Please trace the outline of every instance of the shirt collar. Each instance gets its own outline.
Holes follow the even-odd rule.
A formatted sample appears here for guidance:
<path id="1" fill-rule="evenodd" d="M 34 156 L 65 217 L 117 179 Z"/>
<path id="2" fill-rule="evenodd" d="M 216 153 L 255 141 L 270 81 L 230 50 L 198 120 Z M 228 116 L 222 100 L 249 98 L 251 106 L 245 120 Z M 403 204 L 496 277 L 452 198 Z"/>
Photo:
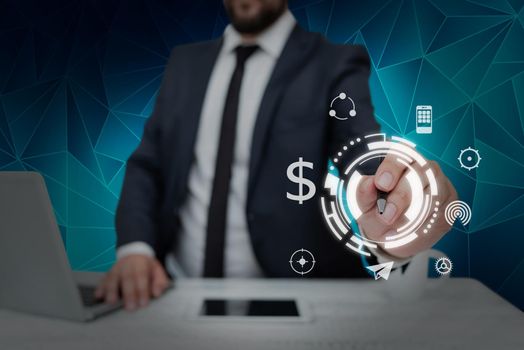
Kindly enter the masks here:
<path id="1" fill-rule="evenodd" d="M 288 38 L 296 23 L 295 19 L 289 10 L 286 10 L 270 27 L 265 30 L 256 38 L 255 43 L 259 45 L 261 49 L 275 58 L 279 57 Z M 224 42 L 223 46 L 224 52 L 230 53 L 238 46 L 242 44 L 241 34 L 235 30 L 231 24 L 229 24 L 224 31 Z"/>

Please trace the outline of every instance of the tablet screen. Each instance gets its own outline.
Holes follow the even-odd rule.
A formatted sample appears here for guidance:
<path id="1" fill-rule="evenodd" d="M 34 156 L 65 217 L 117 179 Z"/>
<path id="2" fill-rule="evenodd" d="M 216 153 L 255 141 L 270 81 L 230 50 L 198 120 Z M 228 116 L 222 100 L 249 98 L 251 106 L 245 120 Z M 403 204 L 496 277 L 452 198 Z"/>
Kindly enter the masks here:
<path id="1" fill-rule="evenodd" d="M 295 300 L 290 299 L 286 300 L 241 299 L 207 299 L 203 301 L 199 314 L 202 316 L 219 316 L 264 317 L 298 317 L 300 316 L 297 305 Z"/>

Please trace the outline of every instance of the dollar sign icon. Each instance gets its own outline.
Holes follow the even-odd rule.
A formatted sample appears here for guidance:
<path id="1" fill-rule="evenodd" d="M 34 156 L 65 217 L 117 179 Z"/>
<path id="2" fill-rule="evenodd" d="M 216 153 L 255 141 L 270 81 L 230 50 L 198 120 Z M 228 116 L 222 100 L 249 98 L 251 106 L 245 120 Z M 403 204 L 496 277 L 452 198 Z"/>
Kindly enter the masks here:
<path id="1" fill-rule="evenodd" d="M 306 167 L 313 170 L 313 163 L 305 161 L 304 162 L 302 157 L 299 157 L 299 162 L 294 162 L 288 166 L 287 171 L 287 176 L 289 179 L 291 181 L 299 184 L 299 191 L 298 195 L 291 194 L 287 191 L 287 198 L 299 202 L 299 204 L 303 204 L 303 202 L 308 200 L 312 198 L 315 194 L 316 190 L 315 184 L 310 180 L 303 177 L 303 168 Z M 308 187 L 307 193 L 304 195 L 304 185 Z M 294 170 L 298 167 L 298 176 L 295 175 Z"/>

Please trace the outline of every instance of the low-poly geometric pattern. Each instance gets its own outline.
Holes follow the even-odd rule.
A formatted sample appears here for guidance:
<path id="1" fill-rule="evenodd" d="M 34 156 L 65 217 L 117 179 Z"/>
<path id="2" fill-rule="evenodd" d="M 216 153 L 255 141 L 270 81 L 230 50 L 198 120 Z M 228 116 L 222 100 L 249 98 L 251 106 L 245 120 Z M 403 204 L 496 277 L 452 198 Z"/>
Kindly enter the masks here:
<path id="1" fill-rule="evenodd" d="M 478 279 L 519 307 L 524 309 L 524 106 L 524 0 L 377 0 L 357 1 L 335 0 L 291 0 L 290 7 L 301 26 L 311 31 L 323 33 L 333 42 L 366 45 L 372 61 L 371 89 L 377 117 L 384 132 L 412 140 L 424 155 L 439 162 L 458 190 L 460 198 L 472 207 L 472 220 L 466 228 L 454 228 L 436 247 L 448 254 L 454 263 L 453 276 L 470 276 Z M 122 183 L 126 160 L 139 142 L 145 121 L 151 112 L 170 50 L 175 45 L 219 37 L 228 22 L 221 0 L 134 0 L 126 1 L 106 0 L 32 1 L 2 0 L 0 8 L 0 170 L 35 170 L 44 175 L 72 267 L 78 270 L 108 270 L 115 258 L 114 215 Z M 417 105 L 433 105 L 433 134 L 416 134 L 415 109 Z M 478 168 L 470 171 L 461 167 L 457 157 L 467 147 L 477 148 L 482 158 Z"/>

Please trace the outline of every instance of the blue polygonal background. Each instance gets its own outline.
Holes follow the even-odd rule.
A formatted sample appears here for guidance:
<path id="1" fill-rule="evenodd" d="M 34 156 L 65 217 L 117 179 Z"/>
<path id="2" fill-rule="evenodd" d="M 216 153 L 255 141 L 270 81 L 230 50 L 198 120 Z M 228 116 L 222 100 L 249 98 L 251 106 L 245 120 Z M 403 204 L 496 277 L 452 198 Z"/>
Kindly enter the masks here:
<path id="1" fill-rule="evenodd" d="M 473 208 L 473 219 L 467 228 L 456 228 L 436 246 L 451 257 L 454 263 L 453 276 L 470 276 L 478 279 L 519 307 L 524 309 L 524 130 L 524 0 L 416 0 L 318 1 L 296 0 L 289 3 L 293 13 L 304 28 L 323 33 L 335 43 L 361 43 L 368 48 L 373 66 L 370 83 L 377 117 L 387 133 L 404 137 L 416 143 L 418 149 L 428 157 L 438 160 L 455 185 L 461 198 Z M 170 49 L 178 44 L 214 38 L 220 35 L 228 21 L 220 1 L 135 0 L 123 1 L 97 0 L 32 1 L 2 0 L 0 6 L 0 170 L 36 170 L 45 176 L 72 267 L 79 270 L 107 270 L 114 261 L 115 235 L 113 221 L 124 172 L 124 162 L 140 140 L 144 123 L 150 113 Z M 415 105 L 433 105 L 434 124 L 432 135 L 420 135 L 415 132 Z M 457 159 L 460 150 L 469 146 L 478 149 L 482 157 L 480 167 L 472 171 L 461 169 Z"/>

